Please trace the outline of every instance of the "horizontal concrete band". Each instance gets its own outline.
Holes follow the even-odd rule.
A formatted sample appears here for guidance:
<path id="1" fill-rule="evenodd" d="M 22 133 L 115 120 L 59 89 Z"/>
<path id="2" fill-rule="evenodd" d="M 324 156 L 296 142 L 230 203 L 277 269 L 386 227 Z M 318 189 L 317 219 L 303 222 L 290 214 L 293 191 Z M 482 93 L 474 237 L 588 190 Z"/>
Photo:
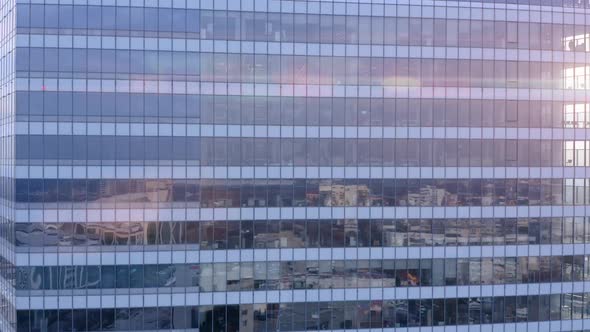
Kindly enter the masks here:
<path id="1" fill-rule="evenodd" d="M 159 289 L 157 294 L 107 295 L 49 295 L 37 296 L 16 296 L 16 306 L 18 310 L 33 309 L 54 309 L 140 307 L 202 305 L 277 303 L 336 301 L 425 299 L 497 296 L 536 295 L 571 293 L 581 293 L 590 288 L 590 282 L 566 282 L 558 283 L 505 285 L 461 286 L 420 287 L 410 288 L 380 288 L 372 289 L 366 288 L 313 290 L 257 291 L 172 293 L 171 289 Z"/>

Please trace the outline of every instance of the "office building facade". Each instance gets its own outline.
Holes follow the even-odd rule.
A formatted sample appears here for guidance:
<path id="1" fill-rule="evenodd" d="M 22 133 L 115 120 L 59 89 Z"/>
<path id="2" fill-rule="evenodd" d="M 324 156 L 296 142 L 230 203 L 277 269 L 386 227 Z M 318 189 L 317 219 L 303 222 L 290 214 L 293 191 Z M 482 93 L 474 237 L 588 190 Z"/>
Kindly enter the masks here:
<path id="1" fill-rule="evenodd" d="M 1 118 L 0 325 L 1 331 L 293 331 L 316 330 L 459 331 L 571 331 L 590 329 L 590 110 L 590 2 L 583 0 L 495 0 L 472 1 L 386 0 L 319 1 L 255 0 L 2 0 L 0 11 Z"/>

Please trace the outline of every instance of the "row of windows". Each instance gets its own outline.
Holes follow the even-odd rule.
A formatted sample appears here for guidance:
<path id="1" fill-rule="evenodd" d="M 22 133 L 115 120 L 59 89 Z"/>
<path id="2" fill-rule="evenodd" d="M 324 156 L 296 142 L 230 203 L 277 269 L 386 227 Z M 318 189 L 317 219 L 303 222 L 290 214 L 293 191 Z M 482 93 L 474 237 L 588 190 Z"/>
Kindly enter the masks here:
<path id="1" fill-rule="evenodd" d="M 68 30 L 86 34 L 86 29 L 118 35 L 131 35 L 143 30 L 149 37 L 161 33 L 172 33 L 179 37 L 228 40 L 244 40 L 278 42 L 399 45 L 470 47 L 580 51 L 585 52 L 590 51 L 588 32 L 583 25 L 519 22 L 394 17 L 326 15 L 196 10 L 157 8 L 94 6 L 85 6 L 18 4 L 16 12 L 19 31 L 36 31 L 40 28 Z"/>
<path id="2" fill-rule="evenodd" d="M 471 127 L 590 128 L 590 104 L 527 100 L 431 99 L 383 98 L 256 97 L 189 95 L 126 93 L 33 92 L 19 91 L 16 95 L 16 115 L 26 121 L 29 117 L 45 121 L 57 117 L 67 119 L 76 118 L 86 122 L 86 117 L 93 119 L 120 119 L 131 118 L 144 123 L 144 118 L 156 122 L 169 122 L 172 117 L 175 123 L 187 122 L 191 123 L 218 124 L 322 126 L 352 126 L 445 127 Z"/>
<path id="3" fill-rule="evenodd" d="M 18 135 L 16 139 L 16 160 L 45 160 L 45 166 L 58 159 L 61 165 L 88 159 L 88 165 L 104 165 L 114 161 L 143 161 L 172 160 L 189 161 L 202 166 L 369 166 L 474 167 L 513 167 L 590 166 L 590 141 L 571 141 L 511 139 L 387 139 L 297 138 L 256 138 L 144 136 Z"/>
<path id="4" fill-rule="evenodd" d="M 85 73 L 87 75 L 71 74 L 71 78 L 111 78 L 111 74 L 118 73 L 117 79 L 154 75 L 154 79 L 169 79 L 194 81 L 246 83 L 340 85 L 406 86 L 417 87 L 474 87 L 497 88 L 574 89 L 587 89 L 590 85 L 588 78 L 590 71 L 585 64 L 551 62 L 398 58 L 368 57 L 340 57 L 251 54 L 235 54 L 87 49 L 20 48 L 16 49 L 16 70 L 20 72 L 45 72 L 45 78 L 57 77 L 57 71 L 60 78 L 66 78 L 64 72 Z"/>
<path id="5" fill-rule="evenodd" d="M 527 322 L 580 319 L 588 317 L 590 310 L 590 297 L 588 293 L 566 293 L 562 294 L 494 297 L 376 301 L 317 302 L 253 304 L 186 307 L 134 308 L 108 309 L 17 310 L 18 324 L 17 332 L 31 332 L 43 329 L 49 332 L 66 331 L 103 331 L 158 330 L 197 328 L 201 331 L 229 332 L 238 331 L 287 331 L 356 329 L 481 324 Z"/>
<path id="6" fill-rule="evenodd" d="M 311 289 L 432 286 L 479 285 L 550 282 L 575 282 L 590 280 L 589 256 L 531 256 L 526 257 L 464 258 L 457 259 L 335 260 L 331 261 L 257 262 L 198 264 L 161 264 L 102 266 L 17 267 L 16 289 L 21 290 L 84 289 L 141 288 L 164 287 L 198 287 L 202 292 L 226 291 Z"/>
<path id="7" fill-rule="evenodd" d="M 590 205 L 590 179 L 320 179 L 290 179 L 230 180 L 162 179 L 158 180 L 72 179 L 16 179 L 16 201 L 34 203 L 72 202 L 81 203 L 94 203 L 88 207 L 110 207 L 149 206 L 154 203 L 175 203 L 179 207 L 189 206 L 211 208 L 236 207 L 301 207 L 356 206 L 520 206 L 553 205 Z"/>
<path id="8" fill-rule="evenodd" d="M 454 218 L 440 219 L 378 219 L 288 220 L 193 221 L 179 222 L 143 222 L 55 223 L 15 223 L 16 247 L 78 246 L 83 247 L 110 246 L 136 246 L 143 251 L 145 245 L 193 245 L 202 250 L 296 248 L 377 247 L 478 246 L 572 244 L 590 243 L 590 217 L 556 217 L 552 218 L 532 218 L 458 219 Z"/>

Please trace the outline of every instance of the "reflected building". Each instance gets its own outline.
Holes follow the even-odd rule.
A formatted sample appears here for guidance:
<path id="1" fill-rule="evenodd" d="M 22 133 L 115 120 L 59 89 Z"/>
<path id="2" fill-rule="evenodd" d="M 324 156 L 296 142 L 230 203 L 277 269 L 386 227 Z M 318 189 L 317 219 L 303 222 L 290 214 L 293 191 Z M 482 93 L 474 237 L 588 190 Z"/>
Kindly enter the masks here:
<path id="1" fill-rule="evenodd" d="M 79 331 L 252 331 L 359 330 L 464 331 L 473 330 L 590 331 L 590 172 L 589 105 L 590 3 L 586 0 L 357 1 L 225 0 L 88 0 L 62 1 L 0 0 L 0 25 L 2 33 L 0 103 L 0 331 L 36 332 Z"/>

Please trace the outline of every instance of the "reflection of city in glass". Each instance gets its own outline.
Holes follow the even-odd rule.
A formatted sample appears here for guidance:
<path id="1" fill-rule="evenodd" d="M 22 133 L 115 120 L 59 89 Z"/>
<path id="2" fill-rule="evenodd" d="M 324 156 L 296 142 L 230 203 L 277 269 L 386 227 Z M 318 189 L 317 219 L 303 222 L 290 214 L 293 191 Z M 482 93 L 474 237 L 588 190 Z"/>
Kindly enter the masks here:
<path id="1" fill-rule="evenodd" d="M 349 1 L 235 0 L 89 0 L 61 1 L 1 0 L 2 45 L 0 49 L 1 85 L 0 331 L 37 332 L 80 331 L 282 331 L 416 328 L 407 331 L 590 331 L 590 192 L 590 102 L 587 91 L 590 86 L 590 2 L 584 0 L 406 1 L 384 0 Z"/>

